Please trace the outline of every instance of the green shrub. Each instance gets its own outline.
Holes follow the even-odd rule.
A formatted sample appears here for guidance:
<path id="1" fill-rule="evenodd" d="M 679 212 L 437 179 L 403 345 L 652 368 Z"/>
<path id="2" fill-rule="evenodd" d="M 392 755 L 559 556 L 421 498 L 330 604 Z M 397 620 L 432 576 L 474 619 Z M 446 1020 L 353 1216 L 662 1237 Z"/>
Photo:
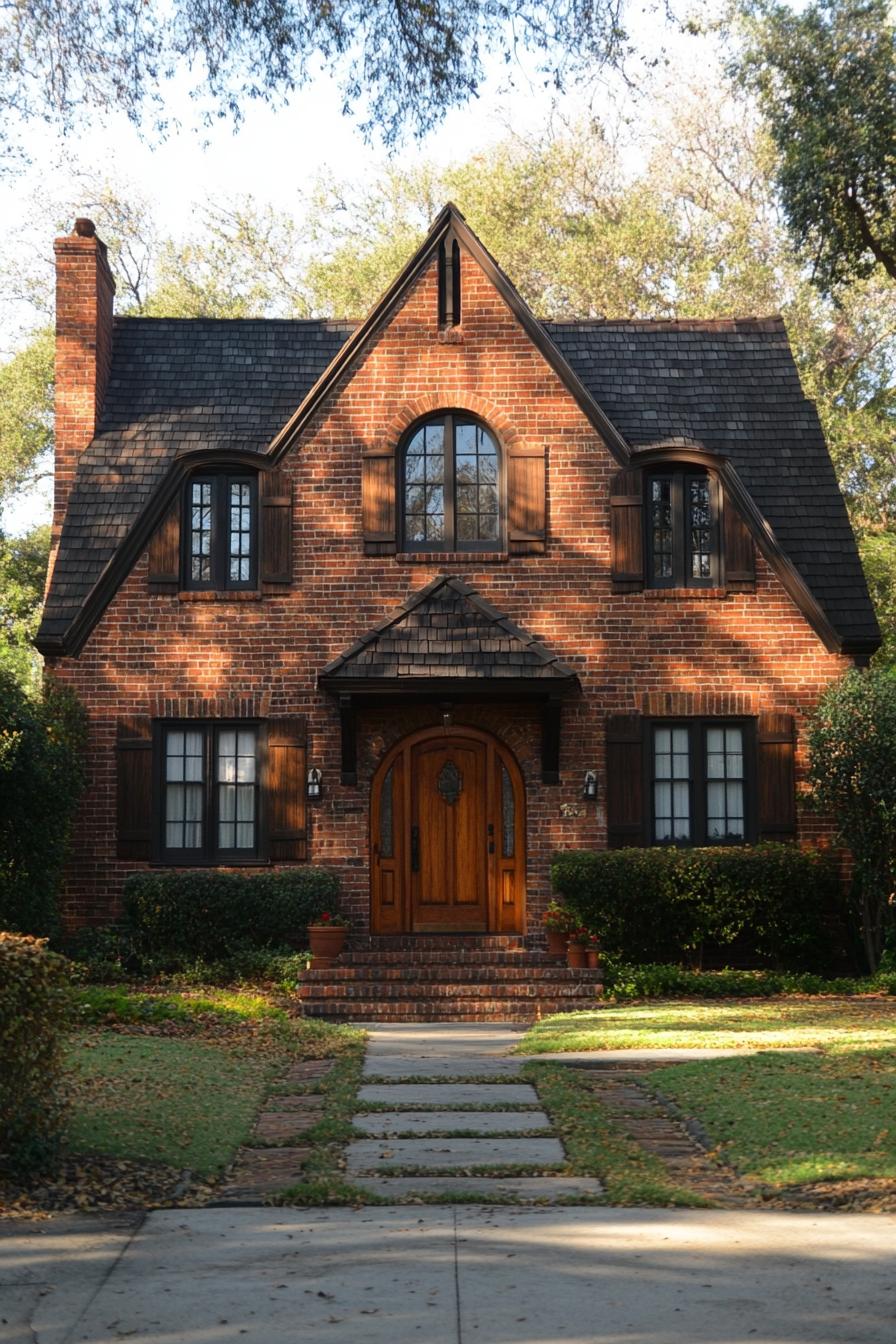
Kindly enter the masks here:
<path id="1" fill-rule="evenodd" d="M 31 697 L 6 669 L 0 668 L 0 927 L 23 933 L 46 936 L 56 931 L 58 889 L 74 811 L 83 783 L 83 752 L 86 728 L 83 712 L 72 694 L 48 681 L 39 695 Z"/>
<path id="2" fill-rule="evenodd" d="M 281 871 L 250 874 L 220 873 L 132 873 L 125 882 L 124 905 L 126 924 L 140 956 L 159 959 L 221 961 L 247 949 L 304 948 L 306 925 L 337 902 L 339 886 L 335 874 L 312 866 Z"/>
<path id="3" fill-rule="evenodd" d="M 735 943 L 755 960 L 790 970 L 820 970 L 829 967 L 840 936 L 844 907 L 836 863 L 830 855 L 786 845 L 766 844 L 749 847 L 682 849 L 661 847 L 607 851 L 568 851 L 556 854 L 552 866 L 553 888 L 600 939 L 606 952 L 631 963 L 666 963 L 698 960 L 703 948 L 725 949 Z"/>
<path id="4" fill-rule="evenodd" d="M 826 690 L 811 718 L 808 735 L 810 802 L 818 809 L 833 816 L 840 841 L 850 849 L 854 862 L 854 879 L 862 938 L 869 970 L 876 971 L 896 918 L 892 894 L 896 885 L 896 772 L 892 766 L 896 757 L 896 673 L 890 668 L 852 670 Z"/>
<path id="5" fill-rule="evenodd" d="M 618 1000 L 625 1000 L 660 997 L 733 998 L 770 997 L 785 994 L 807 994 L 856 995 L 881 992 L 896 996 L 896 973 L 882 973 L 870 978 L 835 977 L 830 979 L 813 973 L 730 969 L 707 971 L 691 971 L 672 964 L 631 965 L 607 956 L 603 961 L 605 995 Z"/>
<path id="6" fill-rule="evenodd" d="M 63 958 L 47 950 L 46 941 L 10 933 L 0 933 L 0 1167 L 18 1171 L 39 1166 L 54 1154 L 61 1132 L 66 1112 L 62 1086 L 61 1038 L 67 1015 L 67 964 Z"/>

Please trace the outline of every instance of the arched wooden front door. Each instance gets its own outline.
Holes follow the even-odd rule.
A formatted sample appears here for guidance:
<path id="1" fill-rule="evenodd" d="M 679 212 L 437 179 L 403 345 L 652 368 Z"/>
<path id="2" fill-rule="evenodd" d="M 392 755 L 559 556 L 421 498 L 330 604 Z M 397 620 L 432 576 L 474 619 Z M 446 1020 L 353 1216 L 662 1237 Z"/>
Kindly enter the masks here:
<path id="1" fill-rule="evenodd" d="M 414 733 L 386 754 L 373 779 L 371 805 L 371 928 L 373 932 L 523 932 L 525 880 L 525 797 L 521 772 L 510 751 L 490 735 L 477 729 L 453 726 Z"/>

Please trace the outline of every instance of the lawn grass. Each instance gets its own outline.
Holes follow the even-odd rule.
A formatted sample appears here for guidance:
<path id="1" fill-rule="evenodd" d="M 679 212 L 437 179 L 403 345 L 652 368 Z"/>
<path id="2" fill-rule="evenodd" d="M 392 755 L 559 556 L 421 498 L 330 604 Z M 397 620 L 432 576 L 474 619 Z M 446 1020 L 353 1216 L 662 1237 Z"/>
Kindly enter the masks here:
<path id="1" fill-rule="evenodd" d="M 234 1050 L 196 1039 L 97 1032 L 74 1036 L 67 1051 L 73 1078 L 73 1106 L 67 1133 L 67 1146 L 73 1151 L 160 1162 L 208 1177 L 222 1169 L 247 1137 L 264 1092 L 278 1063 L 276 1055 Z"/>
<path id="2" fill-rule="evenodd" d="M 533 1025 L 516 1048 L 518 1053 L 537 1055 L 565 1051 L 664 1048 L 738 1048 L 767 1050 L 777 1048 L 835 1048 L 846 1043 L 852 1048 L 896 1048 L 896 998 L 831 999 L 823 998 L 717 1001 L 662 1001 L 611 1006 L 594 1011 L 555 1015 Z"/>
<path id="3" fill-rule="evenodd" d="M 73 1020 L 83 1025 L 112 1021 L 126 1023 L 188 1022 L 210 1017 L 221 1021 L 239 1023 L 270 1019 L 286 1022 L 288 1015 L 284 1007 L 267 994 L 242 990 L 207 988 L 175 992 L 158 992 L 142 991 L 120 986 L 78 986 L 71 991 L 71 1012 Z"/>
<path id="4" fill-rule="evenodd" d="M 266 1093 L 276 1087 L 275 1078 L 293 1061 L 336 1057 L 336 1077 L 343 1066 L 353 1069 L 363 1047 L 363 1032 L 318 1021 L 289 1018 L 282 1004 L 268 994 L 206 988 L 162 995 L 115 987 L 78 989 L 73 999 L 80 1019 L 103 1024 L 97 1028 L 73 1032 L 66 1050 L 74 1100 L 66 1139 L 68 1151 L 163 1163 L 207 1177 L 220 1171 L 248 1138 L 256 1114 Z M 317 1139 L 333 1142 L 324 1129 Z"/>
<path id="5" fill-rule="evenodd" d="M 710 1207 L 708 1200 L 672 1182 L 661 1160 L 627 1137 L 609 1117 L 605 1109 L 575 1072 L 562 1066 L 535 1062 L 525 1065 L 521 1076 L 534 1084 L 556 1134 L 562 1139 L 567 1159 L 564 1175 L 599 1177 L 607 1195 L 599 1202 L 625 1206 L 682 1207 Z"/>
<path id="6" fill-rule="evenodd" d="M 896 1050 L 841 1046 L 813 1056 L 783 1052 L 674 1065 L 651 1072 L 647 1085 L 673 1101 L 684 1114 L 698 1118 L 720 1155 L 742 1175 L 777 1188 L 822 1181 L 864 1178 L 896 1180 Z"/>

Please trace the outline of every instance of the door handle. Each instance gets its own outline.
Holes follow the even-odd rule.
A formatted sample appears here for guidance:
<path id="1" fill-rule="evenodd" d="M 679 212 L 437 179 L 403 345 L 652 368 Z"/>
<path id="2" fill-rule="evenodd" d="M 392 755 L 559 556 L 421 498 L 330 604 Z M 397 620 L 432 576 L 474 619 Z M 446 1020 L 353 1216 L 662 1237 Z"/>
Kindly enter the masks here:
<path id="1" fill-rule="evenodd" d="M 419 837 L 419 827 L 415 825 L 411 829 L 411 868 L 413 872 L 419 872 L 420 866 Z"/>
<path id="2" fill-rule="evenodd" d="M 495 852 L 494 831 L 494 827 L 493 823 L 488 823 L 487 829 L 488 839 L 488 854 L 492 856 Z"/>

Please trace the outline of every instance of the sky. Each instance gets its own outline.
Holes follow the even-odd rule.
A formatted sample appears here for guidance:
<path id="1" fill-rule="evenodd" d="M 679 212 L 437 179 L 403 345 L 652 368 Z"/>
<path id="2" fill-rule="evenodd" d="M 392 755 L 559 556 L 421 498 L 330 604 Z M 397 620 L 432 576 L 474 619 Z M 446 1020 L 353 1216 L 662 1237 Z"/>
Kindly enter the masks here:
<path id="1" fill-rule="evenodd" d="M 142 136 L 122 113 L 82 120 L 68 139 L 46 125 L 31 123 L 26 130 L 30 167 L 0 178 L 0 264 L 42 275 L 50 293 L 53 234 L 70 229 L 73 216 L 84 211 L 71 177 L 78 168 L 99 168 L 112 182 L 129 182 L 152 202 L 159 232 L 177 237 L 189 232 L 198 206 L 209 200 L 252 194 L 259 202 L 299 213 L 303 189 L 322 172 L 360 183 L 372 180 L 388 157 L 382 146 L 366 142 L 354 119 L 344 115 L 337 79 L 321 74 L 282 107 L 250 102 L 239 130 L 225 119 L 202 127 L 188 93 L 189 80 L 182 76 L 166 87 L 166 107 L 182 125 L 161 141 Z M 646 62 L 633 66 L 633 87 L 613 77 L 597 79 L 590 89 L 560 97 L 544 87 L 532 64 L 491 62 L 479 98 L 449 113 L 443 123 L 419 142 L 409 137 L 392 155 L 405 167 L 423 161 L 439 166 L 468 157 L 512 133 L 535 138 L 555 115 L 571 121 L 587 110 L 610 122 L 644 114 L 650 103 L 649 84 L 661 85 L 679 72 L 696 69 L 706 60 L 707 42 L 669 29 L 652 5 L 630 9 L 630 29 Z M 28 332 L 47 320 L 47 311 L 0 294 L 0 358 L 7 357 L 27 339 Z M 3 510 L 3 530 L 18 533 L 49 518 L 49 488 L 47 481 Z M 645 79 L 653 58 L 661 58 Z"/>

